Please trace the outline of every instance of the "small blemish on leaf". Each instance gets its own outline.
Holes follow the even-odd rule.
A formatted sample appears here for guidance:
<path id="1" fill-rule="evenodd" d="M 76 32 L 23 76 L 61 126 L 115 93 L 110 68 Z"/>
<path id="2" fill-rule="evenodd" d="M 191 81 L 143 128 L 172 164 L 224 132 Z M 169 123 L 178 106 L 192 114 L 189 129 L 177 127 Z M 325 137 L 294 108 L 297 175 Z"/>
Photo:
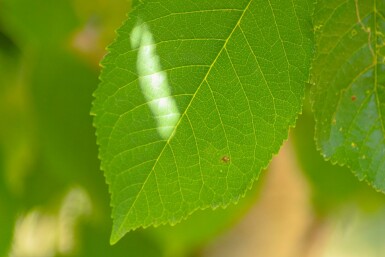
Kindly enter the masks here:
<path id="1" fill-rule="evenodd" d="M 352 95 L 351 98 L 352 101 L 354 101 L 358 98 L 354 95 Z"/>
<path id="2" fill-rule="evenodd" d="M 230 157 L 228 156 L 223 156 L 221 159 L 222 162 L 227 164 L 228 163 L 230 162 Z"/>
<path id="3" fill-rule="evenodd" d="M 354 28 L 351 32 L 351 36 L 353 37 L 357 35 L 357 32 Z"/>
<path id="4" fill-rule="evenodd" d="M 352 141 L 351 145 L 354 149 L 355 148 L 358 146 L 353 142 Z"/>

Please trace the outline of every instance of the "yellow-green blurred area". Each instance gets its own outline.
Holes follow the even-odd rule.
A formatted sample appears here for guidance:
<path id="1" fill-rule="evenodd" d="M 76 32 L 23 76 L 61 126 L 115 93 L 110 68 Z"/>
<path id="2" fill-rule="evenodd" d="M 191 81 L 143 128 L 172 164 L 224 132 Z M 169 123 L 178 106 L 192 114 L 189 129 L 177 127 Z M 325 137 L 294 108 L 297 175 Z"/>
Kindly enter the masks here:
<path id="1" fill-rule="evenodd" d="M 148 257 L 237 256 L 286 257 L 317 256 L 324 257 L 385 256 L 385 197 L 357 180 L 350 171 L 324 162 L 315 149 L 313 138 L 313 119 L 307 106 L 287 144 L 245 198 L 236 206 L 230 206 L 227 210 L 201 211 L 179 225 L 137 230 L 128 234 L 114 246 L 109 245 L 111 225 L 108 188 L 105 184 L 103 174 L 100 170 L 94 130 L 90 113 L 93 92 L 98 85 L 99 61 L 105 53 L 105 48 L 114 38 L 114 31 L 123 22 L 131 4 L 123 0 L 0 0 L 0 250 L 0 256 L 24 257 L 89 256 L 113 257 L 118 256 Z"/>

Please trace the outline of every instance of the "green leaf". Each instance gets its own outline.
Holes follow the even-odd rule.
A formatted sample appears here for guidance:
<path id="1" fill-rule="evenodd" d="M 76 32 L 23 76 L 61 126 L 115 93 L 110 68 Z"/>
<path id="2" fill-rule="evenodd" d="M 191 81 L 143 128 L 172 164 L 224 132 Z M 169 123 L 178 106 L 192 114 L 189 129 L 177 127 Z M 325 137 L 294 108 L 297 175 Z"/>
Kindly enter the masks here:
<path id="1" fill-rule="evenodd" d="M 318 216 L 327 216 L 345 207 L 354 205 L 362 210 L 366 210 L 370 211 L 384 205 L 384 198 L 382 194 L 376 192 L 366 183 L 360 182 L 352 175 L 350 170 L 346 167 L 337 166 L 325 161 L 316 149 L 314 139 L 314 127 L 315 127 L 313 114 L 309 103 L 306 100 L 303 109 L 303 113 L 299 118 L 296 124 L 296 128 L 292 132 L 292 137 L 299 163 L 311 187 L 312 204 Z"/>
<path id="2" fill-rule="evenodd" d="M 103 169 L 111 192 L 114 222 L 111 242 L 115 243 L 127 232 L 136 228 L 167 223 L 176 223 L 198 209 L 223 207 L 238 200 L 252 184 L 287 137 L 289 127 L 294 125 L 297 115 L 300 111 L 312 50 L 310 13 L 313 5 L 307 0 L 280 1 L 226 0 L 197 1 L 164 0 L 160 1 L 145 1 L 137 6 L 126 23 L 118 31 L 118 37 L 103 62 L 102 82 L 96 92 L 93 111 Z"/>
<path id="3" fill-rule="evenodd" d="M 317 53 L 313 67 L 313 78 L 315 83 L 312 94 L 313 106 L 316 119 L 316 141 L 325 158 L 339 164 L 349 166 L 360 180 L 365 180 L 378 190 L 385 191 L 385 91 L 384 39 L 385 25 L 385 1 L 381 0 L 346 0 L 330 1 L 324 0 L 318 2 L 315 18 Z"/>

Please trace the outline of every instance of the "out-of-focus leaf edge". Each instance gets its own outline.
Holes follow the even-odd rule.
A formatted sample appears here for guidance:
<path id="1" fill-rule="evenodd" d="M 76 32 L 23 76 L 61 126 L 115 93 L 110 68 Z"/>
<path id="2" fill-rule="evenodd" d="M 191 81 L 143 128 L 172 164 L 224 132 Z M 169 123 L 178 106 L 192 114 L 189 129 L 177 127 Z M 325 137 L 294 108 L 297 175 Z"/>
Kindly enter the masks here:
<path id="1" fill-rule="evenodd" d="M 333 156 L 327 157 L 323 152 L 319 142 L 317 139 L 317 123 L 319 122 L 314 115 L 315 125 L 314 138 L 316 149 L 326 162 L 330 162 L 332 165 L 336 165 L 342 167 L 347 167 L 351 172 L 359 181 L 367 183 L 371 187 L 377 192 L 385 194 L 385 190 L 380 189 L 377 185 L 370 183 L 365 177 L 363 178 L 358 177 L 357 171 L 352 168 L 347 162 L 343 162 L 339 160 Z M 313 64 L 312 64 L 310 68 L 310 82 L 311 87 L 310 92 L 310 98 L 311 110 L 315 115 L 314 102 L 314 96 L 316 93 L 316 83 L 313 78 L 312 73 L 313 75 Z M 318 46 L 316 38 L 316 25 L 314 19 L 315 9 L 318 3 L 318 0 L 315 0 L 314 4 L 313 15 L 312 14 L 313 20 L 312 19 L 313 29 L 313 38 L 314 42 L 313 57 L 313 62 L 314 64 L 315 59 L 315 55 L 317 51 L 317 46 Z"/>

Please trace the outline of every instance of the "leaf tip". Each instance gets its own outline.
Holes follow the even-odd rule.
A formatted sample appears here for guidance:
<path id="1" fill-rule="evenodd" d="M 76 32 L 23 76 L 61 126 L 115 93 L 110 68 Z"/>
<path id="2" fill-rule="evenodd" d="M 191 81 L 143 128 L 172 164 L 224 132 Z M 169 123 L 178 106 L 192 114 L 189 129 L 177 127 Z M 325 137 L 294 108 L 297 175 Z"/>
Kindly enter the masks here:
<path id="1" fill-rule="evenodd" d="M 112 246 L 116 244 L 121 238 L 122 237 L 117 237 L 112 234 L 111 233 L 110 242 L 111 247 Z"/>
<path id="2" fill-rule="evenodd" d="M 113 229 L 111 233 L 110 240 L 110 244 L 111 246 L 116 244 L 124 235 L 126 233 L 122 233 L 114 228 Z"/>

